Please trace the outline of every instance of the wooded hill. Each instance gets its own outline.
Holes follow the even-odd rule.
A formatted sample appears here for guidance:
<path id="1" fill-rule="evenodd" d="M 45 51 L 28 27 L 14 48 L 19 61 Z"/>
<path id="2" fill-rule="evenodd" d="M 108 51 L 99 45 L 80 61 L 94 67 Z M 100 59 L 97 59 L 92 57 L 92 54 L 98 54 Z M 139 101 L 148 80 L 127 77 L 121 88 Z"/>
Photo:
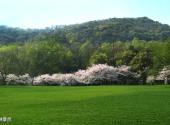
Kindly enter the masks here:
<path id="1" fill-rule="evenodd" d="M 15 42 L 22 42 L 35 40 L 40 39 L 44 39 L 47 37 L 56 37 L 60 39 L 60 41 L 69 43 L 76 42 L 81 42 L 91 41 L 94 43 L 110 42 L 117 41 L 130 41 L 134 38 L 137 38 L 141 40 L 151 41 L 152 40 L 163 40 L 167 39 L 170 35 L 170 26 L 165 24 L 162 24 L 156 21 L 154 21 L 146 17 L 142 17 L 138 18 L 112 18 L 104 20 L 100 20 L 92 21 L 80 24 L 77 24 L 65 26 L 58 26 L 42 29 L 28 29 L 12 28 L 4 26 L 0 26 L 0 43 Z"/>

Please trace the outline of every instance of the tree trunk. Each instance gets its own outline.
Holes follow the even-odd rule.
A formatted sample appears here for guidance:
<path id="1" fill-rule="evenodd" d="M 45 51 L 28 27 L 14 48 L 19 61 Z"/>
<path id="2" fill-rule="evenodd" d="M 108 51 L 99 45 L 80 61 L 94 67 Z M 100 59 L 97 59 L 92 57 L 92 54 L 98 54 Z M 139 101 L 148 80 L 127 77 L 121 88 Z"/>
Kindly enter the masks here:
<path id="1" fill-rule="evenodd" d="M 165 85 L 169 84 L 168 83 L 168 79 L 169 78 L 165 77 L 164 82 Z"/>

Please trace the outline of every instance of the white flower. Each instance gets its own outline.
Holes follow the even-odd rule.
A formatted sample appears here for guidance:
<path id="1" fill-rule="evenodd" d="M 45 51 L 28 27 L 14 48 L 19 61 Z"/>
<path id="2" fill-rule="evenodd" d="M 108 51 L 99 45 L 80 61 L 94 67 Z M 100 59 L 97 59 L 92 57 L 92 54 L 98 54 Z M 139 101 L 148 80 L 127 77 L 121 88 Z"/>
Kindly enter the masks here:
<path id="1" fill-rule="evenodd" d="M 32 83 L 32 78 L 28 75 L 30 74 L 28 74 L 17 76 L 14 74 L 11 74 L 7 75 L 7 76 L 6 80 L 7 84 L 15 85 L 19 84 L 17 85 L 28 85 Z"/>
<path id="2" fill-rule="evenodd" d="M 151 83 L 151 84 L 155 82 L 155 76 L 148 76 L 146 82 L 147 83 Z"/>
<path id="3" fill-rule="evenodd" d="M 122 66 L 117 68 L 103 64 L 99 64 L 97 65 L 93 65 L 92 67 L 88 67 L 87 70 L 80 70 L 72 74 L 55 74 L 51 75 L 47 74 L 41 75 L 34 78 L 33 85 L 80 85 L 97 84 L 120 83 L 122 79 L 123 76 L 123 78 L 125 77 L 128 79 L 129 75 L 130 77 L 129 79 L 136 78 L 137 74 L 130 72 L 130 67 L 126 66 Z"/>
<path id="4" fill-rule="evenodd" d="M 165 66 L 156 78 L 156 80 L 162 80 L 169 79 L 170 77 L 170 69 L 169 69 L 166 67 Z"/>

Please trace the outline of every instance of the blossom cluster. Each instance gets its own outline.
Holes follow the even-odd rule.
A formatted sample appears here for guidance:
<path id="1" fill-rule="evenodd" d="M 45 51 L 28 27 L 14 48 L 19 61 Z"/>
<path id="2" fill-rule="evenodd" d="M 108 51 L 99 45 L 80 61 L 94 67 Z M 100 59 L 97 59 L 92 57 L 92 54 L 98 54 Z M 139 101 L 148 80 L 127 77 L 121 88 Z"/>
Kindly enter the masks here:
<path id="1" fill-rule="evenodd" d="M 21 84 L 25 85 L 29 84 L 36 85 L 48 85 L 55 86 L 59 85 L 63 86 L 80 85 L 92 85 L 111 84 L 124 84 L 137 83 L 139 82 L 139 78 L 138 74 L 134 73 L 130 71 L 130 67 L 126 66 L 115 67 L 106 65 L 107 64 L 97 64 L 99 65 L 93 65 L 92 67 L 88 67 L 86 70 L 80 70 L 74 73 L 64 74 L 59 74 L 61 73 L 51 75 L 47 74 L 40 75 L 36 77 L 32 78 L 27 74 L 21 76 L 17 76 L 14 74 L 8 74 L 6 80 L 7 84 Z"/>
<path id="2" fill-rule="evenodd" d="M 161 80 L 165 79 L 170 77 L 170 70 L 166 67 L 164 67 L 157 77 L 156 78 L 156 79 Z"/>
<path id="3" fill-rule="evenodd" d="M 33 77 L 32 79 L 29 74 L 20 75 L 18 76 L 14 74 L 10 74 L 8 75 L 7 75 L 6 79 L 6 83 L 9 85 L 31 85 L 33 81 Z"/>
<path id="4" fill-rule="evenodd" d="M 33 85 L 91 85 L 108 84 L 126 84 L 136 81 L 134 82 L 138 82 L 139 78 L 137 74 L 133 73 L 130 71 L 130 67 L 126 66 L 117 67 L 109 66 L 105 64 L 97 64 L 99 65 L 94 65 L 91 67 L 89 67 L 85 70 L 80 70 L 74 73 L 70 74 L 55 74 L 51 75 L 47 74 L 38 76 L 34 78 Z"/>
<path id="5" fill-rule="evenodd" d="M 170 69 L 168 67 L 164 67 L 159 73 L 158 75 L 154 76 L 149 76 L 147 77 L 147 81 L 145 82 L 150 83 L 154 84 L 152 83 L 158 83 L 158 84 L 162 83 L 166 84 L 170 83 Z"/>

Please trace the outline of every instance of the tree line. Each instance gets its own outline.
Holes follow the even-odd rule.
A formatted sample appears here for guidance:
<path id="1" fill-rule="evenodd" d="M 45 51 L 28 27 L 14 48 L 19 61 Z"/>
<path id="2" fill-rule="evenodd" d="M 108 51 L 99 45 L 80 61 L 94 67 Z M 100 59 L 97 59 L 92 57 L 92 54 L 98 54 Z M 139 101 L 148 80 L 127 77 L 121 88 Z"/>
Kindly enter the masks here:
<path id="1" fill-rule="evenodd" d="M 94 64 L 107 64 L 113 66 L 119 66 L 124 65 L 131 66 L 132 71 L 136 72 L 142 75 L 144 81 L 146 81 L 146 77 L 149 75 L 153 75 L 158 73 L 164 66 L 170 65 L 170 39 L 163 41 L 148 41 L 140 40 L 136 38 L 129 42 L 123 42 L 119 41 L 115 42 L 104 42 L 100 44 L 93 43 L 92 41 L 88 40 L 83 43 L 76 42 L 69 44 L 65 44 L 60 41 L 60 39 L 54 39 L 49 37 L 49 39 L 38 41 L 23 43 L 15 43 L 3 45 L 4 44 L 0 45 L 0 70 L 2 81 L 5 81 L 6 75 L 9 74 L 16 74 L 20 75 L 28 73 L 32 76 L 35 76 L 43 74 L 64 73 L 71 73 L 76 71 L 80 69 L 85 69 L 89 66 L 91 66 Z"/>

